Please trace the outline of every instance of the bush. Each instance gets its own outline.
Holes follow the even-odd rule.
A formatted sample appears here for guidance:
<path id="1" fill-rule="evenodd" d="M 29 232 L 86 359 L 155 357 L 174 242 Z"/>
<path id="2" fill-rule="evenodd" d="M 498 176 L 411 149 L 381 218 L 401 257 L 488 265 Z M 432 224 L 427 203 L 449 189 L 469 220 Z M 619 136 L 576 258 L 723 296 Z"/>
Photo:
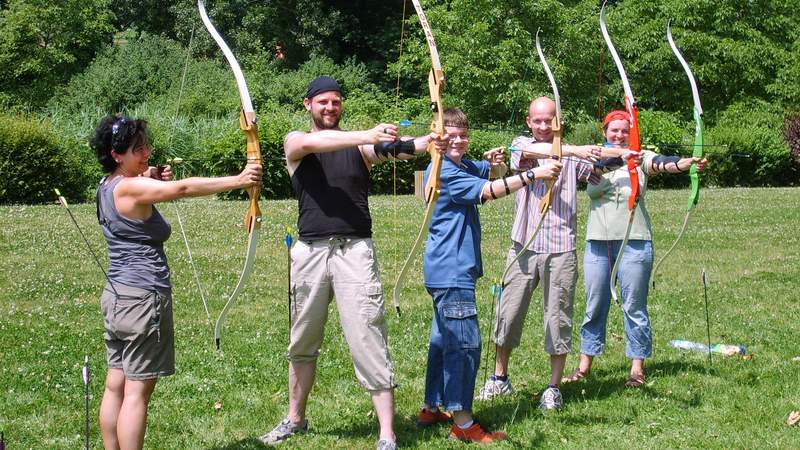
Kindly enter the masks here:
<path id="1" fill-rule="evenodd" d="M 703 176 L 712 184 L 722 186 L 783 186 L 798 184 L 798 173 L 792 166 L 789 149 L 782 135 L 783 123 L 783 113 L 780 108 L 759 100 L 736 102 L 722 112 L 715 127 L 709 130 L 707 144 L 726 144 L 727 148 L 709 147 L 706 153 L 712 162 Z M 750 155 L 745 158 L 738 155 Z"/>
<path id="2" fill-rule="evenodd" d="M 264 175 L 262 187 L 262 197 L 271 199 L 292 197 L 292 190 L 286 167 L 283 149 L 283 138 L 290 130 L 299 128 L 298 117 L 290 111 L 261 111 L 258 115 L 260 146 L 262 156 Z M 201 137 L 198 151 L 193 155 L 199 163 L 199 171 L 209 176 L 224 176 L 239 173 L 245 165 L 246 140 L 238 125 L 238 120 L 232 116 L 223 121 L 223 127 Z M 222 194 L 221 198 L 246 198 L 246 192 L 238 190 Z"/>
<path id="3" fill-rule="evenodd" d="M 177 99 L 181 94 L 180 113 L 195 115 L 226 113 L 238 107 L 238 98 L 233 77 L 215 62 L 190 59 L 184 91 L 180 92 L 183 69 L 186 65 L 186 50 L 179 44 L 169 39 L 145 34 L 125 33 L 115 44 L 106 48 L 83 73 L 74 77 L 48 104 L 48 109 L 70 115 L 76 115 L 88 109 L 101 111 L 105 114 L 118 112 L 161 97 L 164 109 L 173 113 L 178 106 Z"/>
<path id="4" fill-rule="evenodd" d="M 85 150 L 78 141 L 66 139 L 62 140 L 53 130 L 49 122 L 41 123 L 37 120 L 22 116 L 10 116 L 0 115 L 0 171 L 3 175 L 0 179 L 0 203 L 45 203 L 54 201 L 54 188 L 59 188 L 64 196 L 73 201 L 86 200 L 89 177 L 85 170 L 79 152 Z"/>
<path id="5" fill-rule="evenodd" d="M 639 114 L 641 139 L 643 150 L 650 150 L 663 155 L 689 156 L 692 152 L 689 143 L 693 142 L 694 124 L 682 123 L 675 114 L 658 111 L 640 110 Z M 664 188 L 684 187 L 689 185 L 689 177 L 684 175 L 664 173 L 648 178 L 648 188 Z"/>
<path id="6" fill-rule="evenodd" d="M 576 145 L 603 144 L 602 123 L 595 121 L 582 121 L 575 124 L 568 130 L 564 138 L 564 142 Z"/>

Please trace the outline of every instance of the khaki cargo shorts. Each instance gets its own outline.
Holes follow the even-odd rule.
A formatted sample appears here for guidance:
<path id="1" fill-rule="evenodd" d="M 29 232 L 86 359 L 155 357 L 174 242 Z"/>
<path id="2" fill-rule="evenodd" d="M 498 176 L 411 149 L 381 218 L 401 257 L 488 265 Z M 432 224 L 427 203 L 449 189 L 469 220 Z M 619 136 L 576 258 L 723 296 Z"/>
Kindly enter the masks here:
<path id="1" fill-rule="evenodd" d="M 170 375 L 175 372 L 174 329 L 171 293 L 167 295 L 115 283 L 113 288 L 107 283 L 101 297 L 101 309 L 103 314 L 105 331 L 104 336 L 107 352 L 107 364 L 109 368 L 121 369 L 128 380 L 146 380 Z"/>
<path id="2" fill-rule="evenodd" d="M 550 254 L 537 253 L 528 251 L 519 258 L 509 270 L 506 280 L 507 284 L 499 301 L 494 333 L 494 340 L 497 345 L 512 349 L 519 346 L 526 317 L 534 290 L 541 281 L 544 300 L 543 305 L 544 349 L 549 355 L 559 355 L 571 352 L 573 307 L 577 277 L 577 260 L 576 251 Z M 515 243 L 508 253 L 507 261 L 509 262 L 522 250 L 522 245 Z"/>
<path id="3" fill-rule="evenodd" d="M 290 307 L 291 320 L 290 343 L 288 349 L 289 361 L 307 362 L 316 361 L 323 341 L 325 324 L 328 318 L 329 306 L 334 296 L 344 335 L 349 347 L 358 381 L 366 390 L 387 390 L 395 387 L 394 375 L 387 344 L 387 329 L 384 313 L 384 297 L 372 240 L 360 238 L 333 238 L 325 240 L 307 241 L 298 240 L 291 250 L 292 301 Z"/>

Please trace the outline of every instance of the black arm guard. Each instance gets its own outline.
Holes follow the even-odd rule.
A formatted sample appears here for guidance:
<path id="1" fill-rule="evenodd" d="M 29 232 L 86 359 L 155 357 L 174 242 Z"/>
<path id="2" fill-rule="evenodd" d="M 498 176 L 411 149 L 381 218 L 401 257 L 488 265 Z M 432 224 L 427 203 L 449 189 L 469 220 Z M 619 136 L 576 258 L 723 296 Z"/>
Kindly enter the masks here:
<path id="1" fill-rule="evenodd" d="M 653 159 L 651 164 L 657 171 L 662 172 L 669 171 L 667 167 L 669 163 L 670 164 L 674 164 L 675 168 L 675 173 L 680 172 L 680 170 L 677 163 L 680 161 L 681 157 L 679 156 L 674 156 L 656 155 Z"/>
<path id="2" fill-rule="evenodd" d="M 621 157 L 611 157 L 607 158 L 603 158 L 598 161 L 594 163 L 594 168 L 596 173 L 606 173 L 617 169 L 625 164 Z"/>
<path id="3" fill-rule="evenodd" d="M 396 158 L 400 154 L 414 155 L 416 147 L 413 139 L 409 140 L 399 140 L 399 139 L 389 143 L 383 142 L 374 145 L 374 150 L 377 156 L 384 158 L 391 156 Z"/>

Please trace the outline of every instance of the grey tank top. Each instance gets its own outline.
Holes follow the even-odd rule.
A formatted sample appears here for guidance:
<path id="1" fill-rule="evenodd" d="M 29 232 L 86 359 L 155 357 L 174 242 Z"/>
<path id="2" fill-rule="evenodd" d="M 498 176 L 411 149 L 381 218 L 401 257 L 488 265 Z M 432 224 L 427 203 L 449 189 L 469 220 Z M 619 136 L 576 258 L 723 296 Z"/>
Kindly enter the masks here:
<path id="1" fill-rule="evenodd" d="M 97 190 L 97 217 L 108 245 L 109 266 L 108 277 L 113 282 L 165 294 L 171 291 L 170 272 L 163 244 L 170 236 L 172 228 L 154 206 L 152 216 L 145 220 L 132 219 L 121 216 L 114 205 L 113 190 L 124 177 L 117 177 L 106 183 L 106 177 L 101 180 Z"/>

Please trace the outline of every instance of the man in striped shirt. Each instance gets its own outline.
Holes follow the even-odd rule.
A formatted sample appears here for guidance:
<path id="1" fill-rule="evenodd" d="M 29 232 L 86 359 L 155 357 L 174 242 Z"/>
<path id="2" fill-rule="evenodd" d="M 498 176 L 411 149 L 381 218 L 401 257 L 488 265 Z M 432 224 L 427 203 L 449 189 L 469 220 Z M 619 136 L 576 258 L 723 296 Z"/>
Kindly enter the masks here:
<path id="1" fill-rule="evenodd" d="M 478 400 L 486 400 L 498 395 L 507 395 L 514 392 L 508 377 L 508 366 L 512 350 L 520 345 L 522 330 L 534 289 L 541 282 L 544 299 L 544 349 L 550 356 L 551 373 L 549 385 L 541 395 L 540 409 L 559 409 L 563 402 L 558 387 L 571 346 L 573 306 L 577 273 L 576 236 L 577 181 L 597 182 L 599 178 L 594 171 L 605 172 L 608 168 L 595 168 L 593 164 L 601 155 L 601 147 L 562 145 L 562 172 L 554 184 L 552 207 L 543 218 L 539 211 L 540 203 L 546 191 L 545 182 L 538 181 L 516 192 L 514 221 L 511 234 L 512 244 L 507 257 L 509 263 L 513 262 L 505 279 L 506 283 L 499 300 L 494 335 L 496 347 L 495 372 L 479 393 Z M 511 169 L 519 172 L 543 164 L 550 158 L 553 136 L 552 121 L 556 113 L 555 103 L 547 97 L 540 97 L 531 102 L 526 122 L 533 136 L 518 136 L 512 143 Z M 541 229 L 527 251 L 523 247 L 534 232 L 540 220 L 544 220 Z M 623 164 L 620 158 L 613 166 L 618 167 Z"/>

